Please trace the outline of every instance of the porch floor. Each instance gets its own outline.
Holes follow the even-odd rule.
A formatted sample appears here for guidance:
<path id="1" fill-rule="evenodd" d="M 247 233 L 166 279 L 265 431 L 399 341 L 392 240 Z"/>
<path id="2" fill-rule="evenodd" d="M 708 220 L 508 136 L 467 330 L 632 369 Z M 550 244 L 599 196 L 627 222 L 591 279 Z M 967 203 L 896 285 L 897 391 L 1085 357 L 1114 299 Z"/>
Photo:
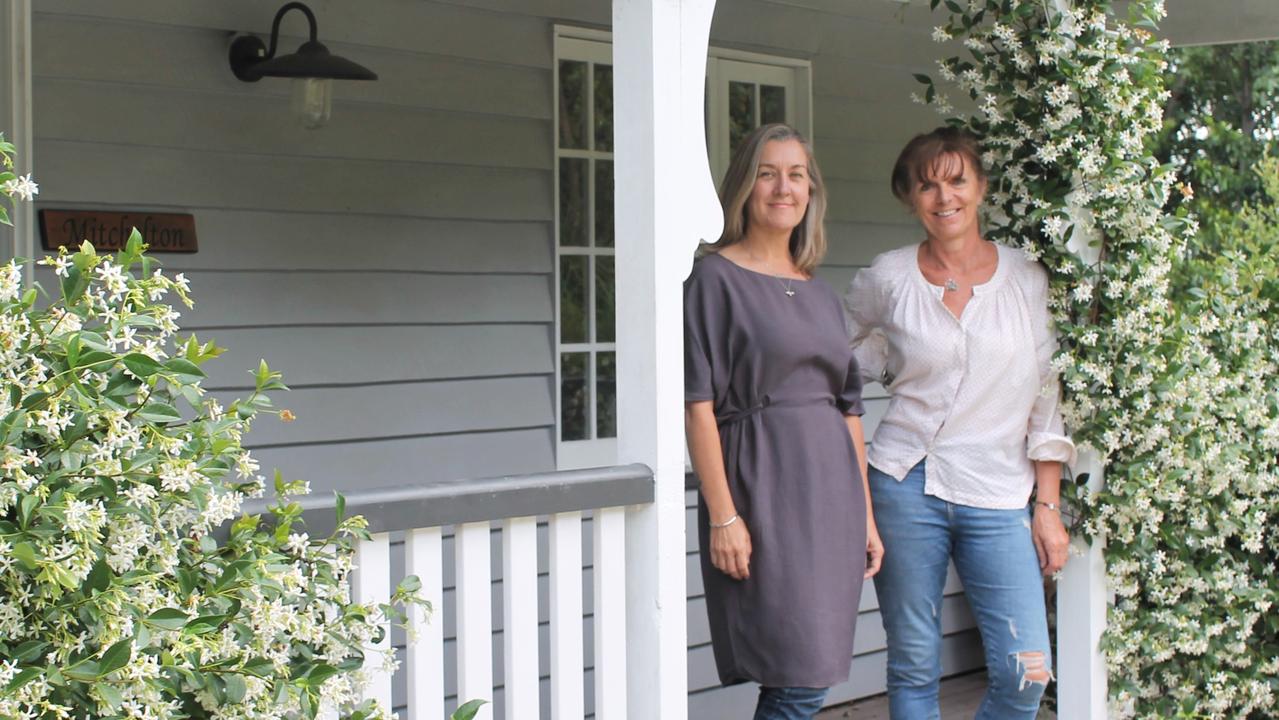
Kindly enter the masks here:
<path id="1" fill-rule="evenodd" d="M 986 674 L 979 671 L 944 679 L 940 687 L 941 720 L 970 720 L 974 716 L 986 687 Z M 887 696 L 881 695 L 829 708 L 816 715 L 818 720 L 889 720 Z M 1039 720 L 1055 720 L 1055 715 L 1046 709 L 1040 709 Z"/>

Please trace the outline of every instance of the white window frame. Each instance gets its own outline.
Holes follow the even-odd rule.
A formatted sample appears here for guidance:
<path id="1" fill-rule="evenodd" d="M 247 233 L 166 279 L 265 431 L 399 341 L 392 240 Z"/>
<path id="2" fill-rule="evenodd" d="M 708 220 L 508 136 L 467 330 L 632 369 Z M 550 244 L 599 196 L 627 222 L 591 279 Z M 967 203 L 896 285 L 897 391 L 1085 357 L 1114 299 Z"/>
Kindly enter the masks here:
<path id="1" fill-rule="evenodd" d="M 584 343 L 562 344 L 560 340 L 560 258 L 565 255 L 615 255 L 615 248 L 577 247 L 560 247 L 559 165 L 562 157 L 574 157 L 612 161 L 614 153 L 591 150 L 559 149 L 559 65 L 561 60 L 612 64 L 612 34 L 607 31 L 557 25 L 554 29 L 552 72 L 553 81 L 551 139 L 554 151 L 553 178 L 555 194 L 553 240 L 555 251 L 553 286 L 554 306 L 554 430 L 557 468 L 569 469 L 616 464 L 617 438 L 565 441 L 561 439 L 562 397 L 561 356 L 563 352 L 615 352 L 616 343 Z M 811 61 L 722 48 L 710 47 L 707 61 L 707 83 L 711 91 L 707 97 L 708 134 L 708 151 L 711 168 L 717 181 L 724 176 L 729 158 L 728 82 L 735 80 L 786 87 L 786 113 L 792 125 L 811 138 L 812 130 L 812 79 Z M 595 367 L 593 361 L 588 368 L 588 386 L 591 400 L 587 416 L 592 436 L 596 430 Z M 587 227 L 594 230 L 595 188 L 593 166 L 588 180 Z M 589 337 L 594 337 L 595 281 L 588 276 Z M 591 97 L 586 103 L 588 132 L 594 133 L 594 103 Z M 624 381 L 619 375 L 615 381 L 619 384 Z"/>

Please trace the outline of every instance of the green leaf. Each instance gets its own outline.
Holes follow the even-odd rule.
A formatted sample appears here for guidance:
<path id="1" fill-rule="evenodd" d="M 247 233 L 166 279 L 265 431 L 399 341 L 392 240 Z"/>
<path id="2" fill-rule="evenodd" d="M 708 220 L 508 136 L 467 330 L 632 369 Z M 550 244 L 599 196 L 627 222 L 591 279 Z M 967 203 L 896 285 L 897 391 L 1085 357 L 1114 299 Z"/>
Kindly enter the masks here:
<path id="1" fill-rule="evenodd" d="M 13 652 L 12 659 L 20 663 L 26 663 L 35 661 L 43 656 L 50 645 L 48 642 L 37 640 L 32 640 L 19 645 Z"/>
<path id="2" fill-rule="evenodd" d="M 85 581 L 85 590 L 89 593 L 105 591 L 109 586 L 114 575 L 108 564 L 104 560 L 99 560 L 94 565 Z"/>
<path id="3" fill-rule="evenodd" d="M 399 583 L 398 588 L 401 592 L 411 593 L 421 590 L 422 584 L 419 577 L 415 575 L 408 575 Z"/>
<path id="4" fill-rule="evenodd" d="M 45 392 L 33 392 L 22 399 L 21 407 L 24 409 L 31 409 L 42 402 L 48 397 L 49 393 Z"/>
<path id="5" fill-rule="evenodd" d="M 180 376 L 194 378 L 203 378 L 207 376 L 199 367 L 192 362 L 183 358 L 173 358 L 164 363 L 164 369 Z"/>
<path id="6" fill-rule="evenodd" d="M 117 642 L 105 651 L 99 661 L 100 666 L 99 671 L 100 675 L 104 676 L 122 668 L 127 665 L 132 656 L 132 638 L 127 638 Z"/>
<path id="7" fill-rule="evenodd" d="M 123 701 L 123 697 L 120 691 L 110 683 L 104 682 L 97 682 L 92 686 L 100 699 L 108 705 L 113 712 L 118 710 Z"/>
<path id="8" fill-rule="evenodd" d="M 242 675 L 232 673 L 223 675 L 226 685 L 226 693 L 225 702 L 233 704 L 242 702 L 247 692 L 247 685 Z"/>
<path id="9" fill-rule="evenodd" d="M 154 612 L 144 620 L 144 623 L 166 630 L 181 630 L 187 623 L 189 618 L 186 613 L 176 608 L 164 608 Z"/>
<path id="10" fill-rule="evenodd" d="M 137 416 L 142 419 L 153 422 L 174 422 L 182 420 L 182 416 L 176 408 L 166 403 L 149 403 L 138 412 Z"/>
<path id="11" fill-rule="evenodd" d="M 274 664 L 268 659 L 261 657 L 255 657 L 246 662 L 242 668 L 245 673 L 258 677 L 264 677 L 274 673 Z"/>
<path id="12" fill-rule="evenodd" d="M 135 226 L 126 242 L 124 255 L 136 257 L 141 254 L 143 242 L 142 235 Z"/>
<path id="13" fill-rule="evenodd" d="M 7 687 L 7 691 L 11 693 L 19 689 L 42 674 L 45 668 L 37 667 L 29 667 L 20 671 L 12 678 Z"/>
<path id="14" fill-rule="evenodd" d="M 925 85 L 932 85 L 933 81 L 928 75 L 919 73 L 914 73 L 913 78 L 918 82 Z"/>
<path id="15" fill-rule="evenodd" d="M 227 616 L 218 614 L 220 615 L 211 615 L 201 616 L 191 620 L 183 629 L 183 633 L 197 635 L 206 634 L 217 630 L 226 622 Z"/>
<path id="16" fill-rule="evenodd" d="M 62 673 L 67 677 L 74 680 L 85 681 L 92 681 L 98 679 L 102 674 L 99 663 L 91 660 L 85 660 L 85 661 L 63 669 Z"/>
<path id="17" fill-rule="evenodd" d="M 210 535 L 205 534 L 201 536 L 198 542 L 200 550 L 203 554 L 212 554 L 216 553 L 218 548 L 216 540 Z"/>
<path id="18" fill-rule="evenodd" d="M 231 563 L 224 568 L 222 574 L 214 585 L 214 589 L 219 591 L 224 589 L 236 580 L 244 571 L 252 566 L 253 561 L 248 559 L 240 559 Z M 241 525 L 238 520 L 233 528 L 234 533 L 234 527 Z"/>
<path id="19" fill-rule="evenodd" d="M 155 359 L 141 353 L 130 353 L 121 359 L 126 368 L 138 378 L 146 378 L 160 371 L 162 367 Z"/>
<path id="20" fill-rule="evenodd" d="M 485 700 L 477 699 L 469 701 L 462 705 L 450 716 L 452 720 L 472 720 L 478 712 L 481 707 L 487 703 Z"/>
<path id="21" fill-rule="evenodd" d="M 323 663 L 315 665 L 304 677 L 303 680 L 304 684 L 310 687 L 318 687 L 330 678 L 337 674 L 337 668 L 328 664 Z"/>
<path id="22" fill-rule="evenodd" d="M 39 496 L 35 495 L 24 495 L 19 504 L 19 520 L 21 527 L 25 529 L 29 527 L 36 508 L 40 502 Z"/>
<path id="23" fill-rule="evenodd" d="M 36 552 L 33 546 L 28 542 L 23 541 L 15 544 L 11 553 L 13 557 L 29 570 L 34 570 L 39 567 Z M 27 505 L 27 500 L 33 497 L 29 496 L 23 499 L 23 505 Z"/>

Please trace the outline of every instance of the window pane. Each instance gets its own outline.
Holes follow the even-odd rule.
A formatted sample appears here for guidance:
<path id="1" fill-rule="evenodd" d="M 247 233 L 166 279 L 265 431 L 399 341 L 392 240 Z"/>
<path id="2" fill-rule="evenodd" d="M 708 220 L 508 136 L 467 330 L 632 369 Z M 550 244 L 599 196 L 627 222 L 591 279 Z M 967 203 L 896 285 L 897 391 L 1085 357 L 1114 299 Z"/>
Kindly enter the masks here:
<path id="1" fill-rule="evenodd" d="M 559 165 L 560 246 L 584 246 L 588 245 L 587 224 L 588 194 L 588 160 L 582 158 L 560 158 Z"/>
<path id="2" fill-rule="evenodd" d="M 595 125 L 594 136 L 596 150 L 607 151 L 613 151 L 613 100 L 612 67 L 608 65 L 598 65 L 594 65 L 594 121 Z"/>
<path id="3" fill-rule="evenodd" d="M 566 441 L 588 439 L 588 392 L 587 373 L 588 353 L 563 353 L 561 359 L 561 439 Z"/>
<path id="4" fill-rule="evenodd" d="M 735 150 L 741 140 L 755 127 L 755 85 L 751 83 L 737 82 L 729 82 L 729 91 L 730 151 Z"/>
<path id="5" fill-rule="evenodd" d="M 787 122 L 785 111 L 785 87 L 780 86 L 760 85 L 761 124 L 778 123 Z"/>
<path id="6" fill-rule="evenodd" d="M 594 225 L 596 246 L 605 247 L 612 247 L 614 243 L 614 196 L 613 161 L 600 160 L 595 162 L 595 212 Z"/>
<path id="7" fill-rule="evenodd" d="M 560 257 L 560 343 L 579 343 L 588 341 L 588 286 L 587 281 L 588 257 L 580 255 L 565 255 Z"/>
<path id="8" fill-rule="evenodd" d="M 610 256 L 600 255 L 595 257 L 595 284 L 596 342 L 615 342 L 615 324 L 614 320 L 615 300 L 615 290 L 614 257 Z"/>
<path id="9" fill-rule="evenodd" d="M 578 61 L 561 61 L 559 67 L 559 147 L 564 148 L 575 148 L 584 149 L 586 145 L 586 107 L 585 100 L 587 63 Z"/>
<path id="10" fill-rule="evenodd" d="M 601 438 L 616 437 L 616 354 L 612 352 L 599 352 L 596 357 L 596 436 Z"/>

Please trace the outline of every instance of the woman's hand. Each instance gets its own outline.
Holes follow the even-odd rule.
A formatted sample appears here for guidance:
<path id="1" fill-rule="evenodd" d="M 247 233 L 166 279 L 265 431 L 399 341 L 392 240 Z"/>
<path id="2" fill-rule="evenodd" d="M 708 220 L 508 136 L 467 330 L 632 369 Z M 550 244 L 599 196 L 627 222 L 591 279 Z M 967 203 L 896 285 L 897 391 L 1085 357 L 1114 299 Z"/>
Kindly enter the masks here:
<path id="1" fill-rule="evenodd" d="M 725 527 L 712 527 L 710 531 L 710 554 L 712 565 L 736 580 L 744 580 L 749 578 L 749 563 L 752 550 L 750 534 L 743 518 L 739 518 Z"/>
<path id="2" fill-rule="evenodd" d="M 1042 573 L 1046 576 L 1053 575 L 1063 568 L 1068 558 L 1069 535 L 1062 521 L 1059 510 L 1049 508 L 1036 504 L 1032 524 L 1032 536 Z"/>
<path id="3" fill-rule="evenodd" d="M 870 579 L 880 570 L 884 553 L 884 546 L 878 533 L 876 525 L 872 519 L 867 526 L 867 558 L 864 579 Z"/>

